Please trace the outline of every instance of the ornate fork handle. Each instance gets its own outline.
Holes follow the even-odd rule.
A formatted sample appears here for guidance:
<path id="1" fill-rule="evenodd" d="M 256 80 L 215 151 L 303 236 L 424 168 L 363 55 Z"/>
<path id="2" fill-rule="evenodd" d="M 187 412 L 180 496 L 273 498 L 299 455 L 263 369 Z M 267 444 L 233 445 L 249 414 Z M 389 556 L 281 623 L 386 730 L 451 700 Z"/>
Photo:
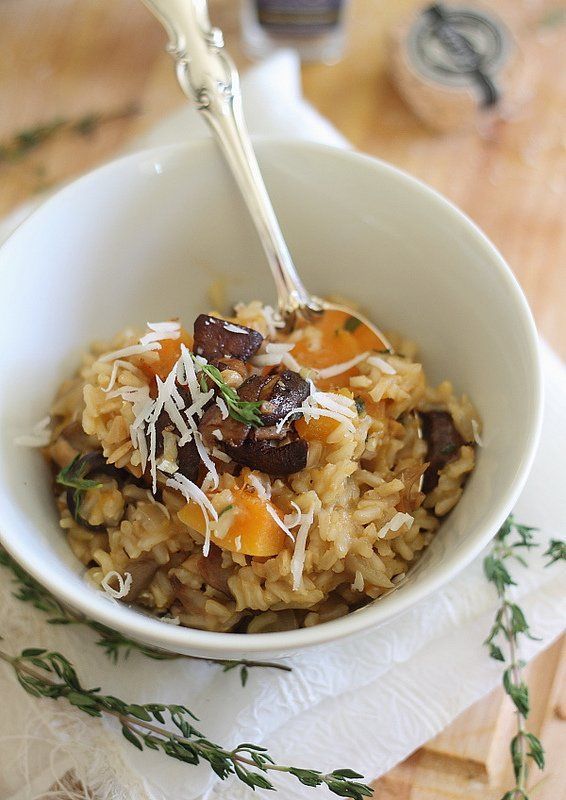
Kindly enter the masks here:
<path id="1" fill-rule="evenodd" d="M 265 186 L 246 126 L 243 114 L 238 71 L 225 50 L 222 32 L 210 24 L 206 0 L 143 0 L 149 9 L 157 16 L 168 32 L 170 43 L 168 48 L 176 61 L 177 78 L 185 94 L 193 101 L 214 132 L 239 187 L 254 222 L 276 283 L 279 309 L 284 318 L 294 318 L 297 312 L 319 311 L 320 305 L 306 290 L 296 271 Z"/>

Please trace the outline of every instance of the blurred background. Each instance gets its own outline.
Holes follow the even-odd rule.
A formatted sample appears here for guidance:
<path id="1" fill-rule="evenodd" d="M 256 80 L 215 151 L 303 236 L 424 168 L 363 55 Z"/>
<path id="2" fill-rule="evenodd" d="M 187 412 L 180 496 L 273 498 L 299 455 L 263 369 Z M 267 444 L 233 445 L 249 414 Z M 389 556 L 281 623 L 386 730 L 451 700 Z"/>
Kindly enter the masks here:
<path id="1" fill-rule="evenodd" d="M 348 3 L 316 1 L 314 5 L 340 9 L 323 37 L 282 36 L 284 41 L 305 49 L 309 57 L 333 59 L 333 64 L 314 61 L 303 65 L 304 96 L 350 140 L 354 147 L 396 164 L 437 188 L 467 212 L 495 242 L 516 273 L 532 305 L 541 333 L 566 356 L 566 334 L 562 320 L 566 297 L 566 230 L 562 223 L 566 183 L 566 5 L 550 0 L 500 0 L 478 6 L 472 1 L 465 6 L 497 14 L 518 44 L 497 77 L 502 98 L 495 111 L 457 107 L 420 74 L 403 75 L 398 63 L 411 28 L 406 15 L 423 5 L 413 0 L 352 0 Z M 120 153 L 129 140 L 184 102 L 176 83 L 163 31 L 139 0 L 3 0 L 0 4 L 0 216 L 5 214 L 23 200 Z M 242 32 L 242 8 L 237 0 L 210 0 L 211 19 L 224 30 L 227 45 L 241 69 L 251 62 L 250 52 L 271 52 L 274 2 L 246 2 Z M 456 129 L 434 131 L 413 112 L 420 105 L 439 121 L 455 117 Z M 258 34 L 257 21 L 262 13 L 267 25 Z M 400 96 L 411 85 L 412 103 Z"/>

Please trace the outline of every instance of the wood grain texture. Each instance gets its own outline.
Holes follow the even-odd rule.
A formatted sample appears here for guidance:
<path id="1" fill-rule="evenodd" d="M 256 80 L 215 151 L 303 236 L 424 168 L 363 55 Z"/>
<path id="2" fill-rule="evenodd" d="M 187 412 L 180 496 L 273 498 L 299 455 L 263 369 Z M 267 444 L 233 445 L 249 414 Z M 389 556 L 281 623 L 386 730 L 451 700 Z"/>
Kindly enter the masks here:
<path id="1" fill-rule="evenodd" d="M 347 53 L 337 66 L 309 65 L 302 70 L 306 97 L 360 149 L 389 161 L 426 181 L 457 203 L 492 239 L 509 262 L 526 293 L 542 333 L 564 355 L 566 351 L 566 329 L 563 310 L 566 305 L 566 229 L 563 223 L 566 177 L 566 25 L 543 23 L 560 2 L 501 0 L 492 4 L 515 31 L 522 56 L 509 94 L 513 99 L 507 118 L 492 127 L 443 136 L 427 130 L 402 103 L 387 74 L 387 40 L 392 27 L 416 4 L 415 0 L 352 0 Z M 61 117 L 73 120 L 89 112 L 112 112 L 134 102 L 142 109 L 137 117 L 107 123 L 89 137 L 63 134 L 15 164 L 0 164 L 0 216 L 37 192 L 73 177 L 118 154 L 129 141 L 182 102 L 161 28 L 137 0 L 2 0 L 0 7 L 0 142 L 27 128 Z M 459 717 L 446 731 L 376 783 L 378 800 L 498 800 L 509 780 L 507 749 L 514 718 L 507 702 L 499 690 Z M 563 645 L 554 645 L 529 668 L 533 697 L 533 724 L 545 741 L 549 765 L 536 796 L 537 800 L 558 800 L 566 779 L 564 753 L 566 656 Z M 212 19 L 223 28 L 229 49 L 241 67 L 247 62 L 240 49 L 234 0 L 211 0 Z"/>
<path id="2" fill-rule="evenodd" d="M 387 74 L 387 38 L 392 29 L 416 0 L 352 0 L 347 53 L 336 66 L 308 65 L 304 70 L 305 95 L 360 149 L 388 160 L 431 184 L 457 203 L 490 236 L 508 260 L 528 296 L 541 331 L 562 354 L 566 354 L 566 330 L 562 313 L 566 302 L 566 228 L 562 223 L 566 184 L 566 25 L 543 23 L 556 2 L 501 0 L 495 6 L 517 34 L 521 55 L 507 120 L 482 131 L 440 136 L 427 130 L 402 103 Z M 24 128 L 61 116 L 73 118 L 91 111 L 110 111 L 136 101 L 143 110 L 138 118 L 108 124 L 89 138 L 63 136 L 30 155 L 23 163 L 0 167 L 0 215 L 40 188 L 67 179 L 118 153 L 135 133 L 139 133 L 183 101 L 175 81 L 162 30 L 138 0 L 4 0 L 0 5 L 0 94 L 0 141 Z M 211 3 L 213 20 L 224 28 L 228 45 L 240 64 L 245 62 L 241 54 L 234 0 L 217 0 Z"/>
<path id="3" fill-rule="evenodd" d="M 499 800 L 512 783 L 512 774 L 509 756 L 509 742 L 515 730 L 516 721 L 512 705 L 501 689 L 497 689 L 462 714 L 441 734 L 373 784 L 376 800 Z M 531 771 L 532 800 L 557 800 L 563 797 L 566 783 L 566 770 L 563 758 L 566 746 L 566 720 L 563 714 L 566 697 L 566 639 L 563 637 L 537 657 L 524 672 L 530 688 L 532 710 L 529 719 L 529 730 L 540 736 L 546 751 L 547 767 L 542 775 L 536 768 Z"/>

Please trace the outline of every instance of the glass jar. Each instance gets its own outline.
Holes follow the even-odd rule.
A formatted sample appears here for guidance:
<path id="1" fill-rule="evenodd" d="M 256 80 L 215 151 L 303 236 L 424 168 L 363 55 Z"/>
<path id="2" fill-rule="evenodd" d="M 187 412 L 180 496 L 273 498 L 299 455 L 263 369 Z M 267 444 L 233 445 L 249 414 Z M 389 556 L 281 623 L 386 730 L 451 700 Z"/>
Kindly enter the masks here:
<path id="1" fill-rule="evenodd" d="M 278 48 L 291 48 L 297 51 L 302 61 L 319 61 L 330 63 L 338 61 L 343 52 L 345 37 L 345 24 L 344 19 L 347 0 L 242 0 L 242 39 L 248 55 L 254 58 L 263 58 Z"/>

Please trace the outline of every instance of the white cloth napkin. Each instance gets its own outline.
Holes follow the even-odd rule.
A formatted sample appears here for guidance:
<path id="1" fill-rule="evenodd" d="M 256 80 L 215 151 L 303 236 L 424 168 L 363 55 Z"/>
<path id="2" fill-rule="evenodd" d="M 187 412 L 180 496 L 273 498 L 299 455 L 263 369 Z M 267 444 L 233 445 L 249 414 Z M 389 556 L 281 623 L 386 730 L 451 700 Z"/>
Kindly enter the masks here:
<path id="1" fill-rule="evenodd" d="M 223 674 L 218 667 L 191 661 L 153 662 L 136 654 L 114 667 L 93 643 L 94 636 L 81 629 L 45 625 L 45 616 L 14 599 L 6 572 L 0 572 L 3 646 L 15 652 L 25 646 L 45 646 L 65 653 L 74 661 L 85 684 L 134 702 L 178 702 L 188 705 L 201 719 L 199 727 L 212 739 L 230 747 L 242 740 L 265 744 L 278 762 L 319 769 L 353 767 L 372 781 L 412 752 L 498 683 L 502 667 L 489 659 L 482 645 L 497 604 L 493 592 L 486 584 L 479 558 L 448 586 L 393 621 L 360 638 L 294 657 L 292 674 L 260 669 L 252 670 L 246 688 L 241 688 L 237 672 Z M 250 790 L 236 781 L 218 782 L 206 767 L 193 768 L 152 752 L 141 754 L 125 742 L 114 726 L 84 717 L 59 702 L 31 699 L 18 688 L 8 667 L 0 667 L 0 800 L 29 800 L 42 794 L 69 767 L 106 800 L 190 800 L 204 795 L 207 800 L 235 800 L 253 797 Z M 565 431 L 562 418 L 566 397 L 566 370 L 545 345 L 542 352 L 546 388 L 545 418 L 541 443 L 531 477 L 515 511 L 519 520 L 541 528 L 540 543 L 563 534 L 564 504 L 561 478 L 564 474 Z M 252 132 L 307 138 L 347 147 L 345 140 L 301 98 L 299 65 L 295 56 L 284 52 L 249 72 L 243 81 L 247 116 Z M 524 655 L 529 659 L 561 632 L 566 611 L 561 566 L 543 569 L 539 548 L 528 555 L 529 570 L 522 570 L 518 592 L 533 629 L 543 640 L 526 642 Z M 203 124 L 189 108 L 170 117 L 135 145 L 149 146 L 206 134 Z M 286 779 L 277 782 L 287 799 L 331 796 L 323 789 L 310 789 Z M 4 225 L 4 234 L 21 220 L 22 211 Z M 278 86 L 278 105 L 271 104 L 272 87 Z M 255 796 L 272 796 L 260 791 Z"/>

